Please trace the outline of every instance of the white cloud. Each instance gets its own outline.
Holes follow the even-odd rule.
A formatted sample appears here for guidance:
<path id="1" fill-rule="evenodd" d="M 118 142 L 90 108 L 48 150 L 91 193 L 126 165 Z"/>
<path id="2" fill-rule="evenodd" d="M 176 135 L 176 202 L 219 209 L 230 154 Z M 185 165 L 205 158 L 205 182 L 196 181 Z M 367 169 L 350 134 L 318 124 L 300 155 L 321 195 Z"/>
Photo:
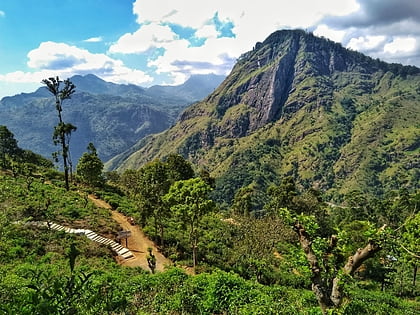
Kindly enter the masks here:
<path id="1" fill-rule="evenodd" d="M 34 82 L 39 82 L 43 79 L 51 76 L 70 77 L 77 74 L 95 74 L 105 80 L 117 83 L 125 83 L 144 84 L 152 81 L 151 77 L 142 71 L 126 67 L 121 60 L 113 59 L 104 54 L 95 54 L 80 48 L 62 43 L 50 42 L 44 42 L 37 48 L 28 53 L 28 66 L 35 71 L 29 72 L 18 71 L 2 75 L 0 75 L 0 81 L 29 83 Z"/>
<path id="2" fill-rule="evenodd" d="M 392 54 L 414 52 L 416 48 L 416 39 L 411 37 L 395 37 L 392 42 L 388 43 L 384 46 L 384 52 Z"/>
<path id="3" fill-rule="evenodd" d="M 235 41 L 231 38 L 213 38 L 207 40 L 204 46 L 196 47 L 190 47 L 189 42 L 185 40 L 174 41 L 166 46 L 167 50 L 163 55 L 154 60 L 148 62 L 148 66 L 152 67 L 156 67 L 156 73 L 170 73 L 174 80 L 171 84 L 179 84 L 186 80 L 190 74 L 205 74 L 209 73 L 226 74 L 230 69 L 236 56 L 241 53 L 235 49 Z"/>
<path id="4" fill-rule="evenodd" d="M 103 39 L 100 35 L 99 37 L 92 37 L 85 40 L 84 41 L 84 42 L 88 42 L 92 43 L 101 42 L 103 41 Z"/>
<path id="5" fill-rule="evenodd" d="M 1 10 L 0 11 L 0 17 L 4 17 L 5 16 L 5 12 Z"/>
<path id="6" fill-rule="evenodd" d="M 341 30 L 335 30 L 331 28 L 324 24 L 320 24 L 314 31 L 314 34 L 317 36 L 322 36 L 330 39 L 336 42 L 341 42 L 343 39 L 346 33 L 345 31 Z"/>
<path id="7" fill-rule="evenodd" d="M 123 34 L 109 49 L 109 53 L 140 54 L 155 48 L 164 48 L 163 55 L 149 61 L 148 66 L 155 67 L 158 74 L 165 73 L 170 74 L 174 79 L 173 83 L 179 83 L 192 73 L 226 73 L 233 65 L 233 61 L 243 53 L 251 49 L 257 41 L 261 41 L 274 31 L 283 28 L 308 28 L 327 15 L 344 15 L 352 13 L 359 7 L 355 0 L 322 0 L 318 1 L 296 0 L 292 1 L 286 0 L 271 1 L 267 0 L 254 1 L 248 0 L 241 1 L 240 6 L 237 2 L 222 0 L 205 1 L 187 0 L 148 0 L 137 0 L 133 5 L 133 12 L 137 17 L 139 28 L 136 32 Z M 200 48 L 192 45 L 186 40 L 179 37 L 168 25 L 173 24 L 194 29 L 196 37 L 206 39 Z M 230 24 L 234 37 L 222 37 L 213 20 L 216 14 L 219 21 Z"/>
<path id="8" fill-rule="evenodd" d="M 378 49 L 378 47 L 382 47 L 386 39 L 386 37 L 382 35 L 378 36 L 364 36 L 356 38 L 352 38 L 348 44 L 347 47 L 358 51 L 369 51 Z"/>
<path id="9" fill-rule="evenodd" d="M 200 28 L 195 32 L 195 36 L 199 38 L 216 38 L 219 34 L 214 25 L 204 25 L 204 26 Z"/>
<path id="10" fill-rule="evenodd" d="M 152 48 L 159 48 L 164 47 L 170 42 L 178 40 L 178 36 L 167 26 L 152 23 L 143 26 L 134 33 L 128 33 L 122 36 L 115 44 L 111 45 L 109 49 L 110 53 L 123 53 L 127 54 L 134 53 L 142 53 Z"/>

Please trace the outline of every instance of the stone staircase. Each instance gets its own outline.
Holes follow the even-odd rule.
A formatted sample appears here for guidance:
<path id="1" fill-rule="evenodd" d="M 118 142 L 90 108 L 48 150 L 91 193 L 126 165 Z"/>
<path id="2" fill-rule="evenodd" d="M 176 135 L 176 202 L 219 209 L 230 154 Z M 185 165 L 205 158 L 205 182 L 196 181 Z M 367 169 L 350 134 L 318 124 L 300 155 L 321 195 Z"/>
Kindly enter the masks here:
<path id="1" fill-rule="evenodd" d="M 78 235 L 84 235 L 91 240 L 110 247 L 115 253 L 125 259 L 134 257 L 133 253 L 129 250 L 113 240 L 103 237 L 90 230 L 86 229 L 76 229 L 65 227 L 55 223 L 49 222 L 31 221 L 33 222 L 28 222 L 28 224 L 42 227 L 46 227 L 54 230 L 61 231 Z"/>

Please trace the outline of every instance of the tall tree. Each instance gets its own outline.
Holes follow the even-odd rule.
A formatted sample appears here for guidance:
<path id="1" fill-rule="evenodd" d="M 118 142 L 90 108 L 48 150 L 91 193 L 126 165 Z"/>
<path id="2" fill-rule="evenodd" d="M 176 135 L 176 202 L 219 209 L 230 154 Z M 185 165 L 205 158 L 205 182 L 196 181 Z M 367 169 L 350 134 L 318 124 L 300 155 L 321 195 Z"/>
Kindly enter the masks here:
<path id="1" fill-rule="evenodd" d="M 175 182 L 170 188 L 168 194 L 163 198 L 171 207 L 182 224 L 189 232 L 190 246 L 191 244 L 193 259 L 193 266 L 195 270 L 197 262 L 198 239 L 201 221 L 205 214 L 209 213 L 214 208 L 214 204 L 208 197 L 211 190 L 211 187 L 200 178 L 190 178 L 192 179 L 183 180 Z"/>
<path id="2" fill-rule="evenodd" d="M 352 277 L 361 265 L 367 260 L 375 256 L 383 247 L 386 235 L 385 226 L 379 228 L 366 221 L 367 228 L 358 242 L 358 249 L 348 252 L 344 244 L 349 243 L 349 235 L 341 232 L 343 231 L 337 226 L 332 227 L 323 210 L 324 205 L 318 191 L 310 190 L 303 194 L 299 194 L 291 180 L 287 179 L 277 187 L 271 187 L 268 192 L 272 199 L 266 206 L 268 213 L 278 213 L 297 235 L 300 246 L 306 257 L 311 273 L 312 290 L 316 297 L 323 314 L 328 314 L 330 309 L 336 309 L 341 306 L 344 294 L 344 283 L 346 278 Z M 348 257 L 346 263 L 344 256 Z M 333 233 L 339 231 L 338 235 Z"/>
<path id="3" fill-rule="evenodd" d="M 100 158 L 98 157 L 97 152 L 95 146 L 91 143 L 88 144 L 87 151 L 81 157 L 78 162 L 76 171 L 81 180 L 86 184 L 93 186 L 101 186 L 104 181 L 102 174 L 103 169 L 104 165 Z"/>
<path id="4" fill-rule="evenodd" d="M 181 155 L 175 154 L 171 154 L 166 158 L 165 162 L 168 168 L 168 176 L 171 182 L 174 182 L 180 180 L 185 180 L 194 177 L 194 171 L 190 162 L 184 159 Z"/>
<path id="5" fill-rule="evenodd" d="M 137 195 L 142 211 L 142 216 L 144 221 L 147 217 L 152 217 L 154 221 L 155 233 L 159 234 L 160 242 L 159 242 L 162 247 L 164 246 L 164 220 L 168 218 L 169 212 L 162 198 L 169 190 L 170 184 L 167 165 L 159 160 L 154 160 L 143 167 L 140 171 L 139 180 L 137 190 Z"/>
<path id="6" fill-rule="evenodd" d="M 69 190 L 69 172 L 71 164 L 69 146 L 70 137 L 72 132 L 76 130 L 75 126 L 69 123 L 65 123 L 63 120 L 62 113 L 63 109 L 62 105 L 64 100 L 70 99 L 73 93 L 75 93 L 75 85 L 68 79 L 60 81 L 58 75 L 56 78 L 52 77 L 47 79 L 42 80 L 42 83 L 45 84 L 49 92 L 54 96 L 56 108 L 59 120 L 59 123 L 55 127 L 53 136 L 53 140 L 55 145 L 61 145 L 61 155 L 63 159 L 63 163 L 65 179 L 65 184 L 66 190 Z"/>

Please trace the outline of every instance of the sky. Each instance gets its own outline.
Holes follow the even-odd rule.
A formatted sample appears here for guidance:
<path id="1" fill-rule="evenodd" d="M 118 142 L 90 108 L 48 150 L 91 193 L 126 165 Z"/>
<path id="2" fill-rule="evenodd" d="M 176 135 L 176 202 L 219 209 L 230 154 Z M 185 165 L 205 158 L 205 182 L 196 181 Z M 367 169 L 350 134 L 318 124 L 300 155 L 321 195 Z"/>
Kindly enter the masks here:
<path id="1" fill-rule="evenodd" d="M 182 84 L 190 75 L 211 73 L 227 75 L 240 55 L 252 49 L 256 42 L 262 41 L 275 31 L 282 29 L 303 29 L 340 43 L 346 47 L 385 61 L 420 67 L 420 0 L 414 0 L 229 0 L 16 0 L 0 0 L 0 97 L 33 91 L 40 86 L 41 80 L 55 75 L 64 79 L 76 75 L 94 74 L 109 82 L 140 85 L 145 87 L 157 84 Z"/>

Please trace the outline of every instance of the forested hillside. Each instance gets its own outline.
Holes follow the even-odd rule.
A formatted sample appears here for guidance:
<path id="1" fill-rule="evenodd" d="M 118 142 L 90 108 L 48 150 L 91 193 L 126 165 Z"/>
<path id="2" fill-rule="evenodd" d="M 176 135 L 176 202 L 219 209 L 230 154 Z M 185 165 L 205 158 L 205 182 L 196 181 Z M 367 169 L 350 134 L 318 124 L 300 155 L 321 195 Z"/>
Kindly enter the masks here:
<path id="1" fill-rule="evenodd" d="M 182 85 L 170 87 L 158 86 L 147 89 L 132 85 L 123 85 L 106 82 L 93 75 L 75 76 L 70 80 L 76 85 L 76 93 L 64 103 L 65 109 L 65 120 L 77 127 L 77 131 L 73 133 L 72 140 L 71 155 L 76 162 L 90 141 L 96 145 L 100 157 L 105 161 L 129 148 L 140 139 L 149 134 L 161 132 L 171 126 L 181 110 L 192 103 L 205 97 L 216 87 L 224 77 L 215 75 L 203 76 L 194 76 Z M 49 157 L 55 150 L 52 139 L 52 130 L 57 120 L 55 115 L 54 100 L 51 94 L 44 88 L 40 88 L 36 92 L 17 95 L 12 97 L 5 97 L 0 102 L 0 124 L 5 125 L 14 133 L 20 145 L 37 153 Z M 156 93 L 160 89 L 166 93 Z"/>
<path id="2" fill-rule="evenodd" d="M 247 211 L 247 200 L 239 197 L 228 211 L 223 211 L 208 197 L 215 182 L 206 171 L 195 173 L 191 164 L 178 155 L 171 155 L 164 161 L 157 160 L 136 171 L 107 174 L 108 181 L 89 183 L 79 172 L 73 176 L 69 191 L 64 188 L 63 175 L 55 170 L 42 158 L 27 159 L 5 127 L 0 134 L 1 163 L 0 178 L 0 313 L 5 314 L 289 314 L 327 314 L 328 310 L 345 314 L 417 314 L 419 307 L 418 295 L 420 288 L 416 277 L 419 255 L 419 195 L 401 191 L 374 203 L 354 194 L 348 207 L 329 206 L 322 201 L 323 195 L 313 190 L 299 191 L 290 177 L 269 190 L 264 214 L 252 215 Z M 107 238 L 116 239 L 120 229 L 108 209 L 97 208 L 87 196 L 92 193 L 105 200 L 121 213 L 131 217 L 159 246 L 161 253 L 170 258 L 173 263 L 166 271 L 155 273 L 151 261 L 146 269 L 122 267 L 116 263 L 122 259 L 108 247 L 92 241 L 84 235 L 54 229 L 56 225 L 77 229 L 87 229 Z"/>
<path id="3" fill-rule="evenodd" d="M 306 189 L 312 187 L 326 192 L 330 198 L 341 201 L 346 194 L 357 191 L 373 196 L 380 196 L 390 191 L 403 187 L 410 190 L 419 188 L 419 175 L 420 68 L 385 63 L 344 48 L 339 44 L 301 31 L 277 31 L 241 57 L 226 80 L 206 99 L 186 109 L 176 124 L 163 133 L 145 138 L 124 154 L 117 156 L 108 166 L 120 169 L 137 168 L 156 157 L 161 158 L 171 153 L 179 153 L 193 162 L 206 168 L 217 180 L 216 194 L 217 200 L 231 203 L 238 188 L 253 190 L 260 193 L 286 176 L 292 176 L 299 186 Z"/>

